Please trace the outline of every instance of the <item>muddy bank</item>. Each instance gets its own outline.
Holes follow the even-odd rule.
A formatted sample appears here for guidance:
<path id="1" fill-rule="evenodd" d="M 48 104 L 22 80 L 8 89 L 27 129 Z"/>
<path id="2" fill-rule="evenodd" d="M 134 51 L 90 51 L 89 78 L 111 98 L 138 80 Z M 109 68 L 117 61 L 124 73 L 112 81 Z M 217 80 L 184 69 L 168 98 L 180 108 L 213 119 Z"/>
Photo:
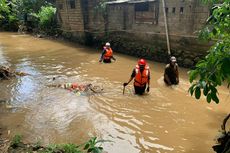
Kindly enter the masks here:
<path id="1" fill-rule="evenodd" d="M 14 137 L 10 139 L 4 138 L 1 135 L 0 138 L 0 152 L 3 153 L 82 153 L 86 152 L 91 153 L 89 152 L 98 153 L 102 153 L 103 151 L 102 143 L 107 142 L 104 140 L 97 140 L 97 138 L 95 137 L 91 138 L 91 139 L 84 143 L 79 145 L 73 144 L 51 144 L 44 146 L 41 141 L 37 141 L 36 143 L 24 143 L 22 139 L 23 137 L 20 135 L 15 135 Z M 0 130 L 1 132 L 1 128 Z"/>

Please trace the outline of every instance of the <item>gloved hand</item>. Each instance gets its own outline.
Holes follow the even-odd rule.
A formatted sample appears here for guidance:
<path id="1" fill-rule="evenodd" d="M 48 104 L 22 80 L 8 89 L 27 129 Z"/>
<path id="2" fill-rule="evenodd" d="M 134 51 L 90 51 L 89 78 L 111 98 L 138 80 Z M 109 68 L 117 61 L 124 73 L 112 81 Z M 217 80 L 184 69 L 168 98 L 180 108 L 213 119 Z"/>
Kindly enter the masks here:
<path id="1" fill-rule="evenodd" d="M 124 87 L 128 85 L 128 83 L 123 83 L 123 85 Z"/>
<path id="2" fill-rule="evenodd" d="M 150 90 L 149 86 L 148 86 L 146 91 L 149 92 Z"/>

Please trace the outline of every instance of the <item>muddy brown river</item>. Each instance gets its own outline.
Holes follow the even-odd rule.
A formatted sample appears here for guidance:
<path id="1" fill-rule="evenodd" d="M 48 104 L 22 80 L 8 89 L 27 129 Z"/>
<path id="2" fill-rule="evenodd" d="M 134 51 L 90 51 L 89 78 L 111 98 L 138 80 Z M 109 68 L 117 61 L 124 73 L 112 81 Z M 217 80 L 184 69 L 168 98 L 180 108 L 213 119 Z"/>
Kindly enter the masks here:
<path id="1" fill-rule="evenodd" d="M 92 136 L 96 136 L 100 139 L 109 140 L 113 142 L 103 143 L 104 151 L 111 153 L 207 153 L 213 152 L 211 147 L 214 143 L 214 139 L 224 118 L 230 111 L 230 103 L 229 90 L 224 87 L 219 87 L 220 104 L 212 103 L 208 104 L 203 96 L 199 101 L 189 95 L 187 91 L 190 85 L 188 80 L 187 69 L 180 68 L 180 83 L 178 86 L 168 87 L 164 85 L 162 77 L 165 64 L 149 61 L 151 73 L 151 86 L 150 93 L 143 96 L 138 96 L 133 94 L 133 87 L 131 82 L 127 87 L 124 95 L 122 94 L 123 82 L 127 82 L 137 61 L 137 58 L 119 54 L 115 51 L 114 55 L 118 60 L 110 64 L 102 64 L 98 63 L 101 51 L 76 44 L 60 41 L 37 38 L 27 35 L 22 35 L 15 33 L 10 33 L 0 32 L 0 64 L 9 66 L 13 69 L 31 74 L 23 77 L 17 77 L 10 80 L 4 80 L 0 81 L 0 100 L 6 100 L 7 103 L 0 103 L 0 126 L 2 130 L 6 130 L 9 136 L 19 133 L 23 135 L 24 142 L 35 142 L 40 140 L 43 144 L 54 143 L 75 143 L 79 144 L 85 142 Z M 48 84 L 68 83 L 66 82 L 91 83 L 104 88 L 104 92 L 99 94 L 94 94 L 90 93 L 81 95 L 73 93 L 63 89 L 47 87 Z"/>

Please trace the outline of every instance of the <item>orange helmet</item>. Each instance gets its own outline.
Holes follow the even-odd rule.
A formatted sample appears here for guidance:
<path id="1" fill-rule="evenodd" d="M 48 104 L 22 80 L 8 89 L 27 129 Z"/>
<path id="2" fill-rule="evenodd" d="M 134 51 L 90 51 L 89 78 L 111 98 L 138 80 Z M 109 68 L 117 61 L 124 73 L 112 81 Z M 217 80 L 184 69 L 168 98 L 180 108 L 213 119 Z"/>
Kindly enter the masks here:
<path id="1" fill-rule="evenodd" d="M 140 59 L 138 62 L 138 65 L 146 65 L 146 61 L 144 59 Z"/>

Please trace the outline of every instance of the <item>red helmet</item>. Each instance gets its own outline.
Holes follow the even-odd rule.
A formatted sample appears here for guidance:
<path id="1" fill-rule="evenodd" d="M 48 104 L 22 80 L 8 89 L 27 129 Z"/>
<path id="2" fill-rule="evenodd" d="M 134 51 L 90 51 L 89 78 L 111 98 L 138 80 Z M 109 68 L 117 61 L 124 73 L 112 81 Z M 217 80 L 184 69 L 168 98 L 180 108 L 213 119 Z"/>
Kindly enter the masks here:
<path id="1" fill-rule="evenodd" d="M 144 59 L 140 59 L 138 62 L 138 65 L 146 65 L 146 61 Z"/>

